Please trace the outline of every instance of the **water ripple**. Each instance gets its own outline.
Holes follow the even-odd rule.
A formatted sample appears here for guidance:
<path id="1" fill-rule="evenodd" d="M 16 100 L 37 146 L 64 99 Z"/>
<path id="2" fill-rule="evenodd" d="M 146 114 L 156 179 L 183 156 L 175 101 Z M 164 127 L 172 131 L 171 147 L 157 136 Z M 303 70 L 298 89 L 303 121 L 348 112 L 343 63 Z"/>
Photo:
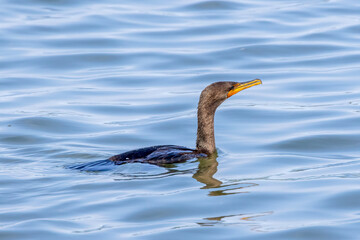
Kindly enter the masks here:
<path id="1" fill-rule="evenodd" d="M 228 1 L 186 0 L 174 2 L 159 0 L 144 2 L 106 0 L 102 2 L 58 0 L 4 0 L 0 12 L 2 23 L 0 27 L 1 115 L 0 124 L 0 180 L 2 197 L 0 201 L 0 238 L 9 239 L 119 238 L 126 239 L 182 239 L 189 236 L 201 239 L 286 239 L 355 239 L 359 234 L 358 197 L 360 133 L 359 124 L 360 87 L 356 78 L 360 72 L 359 3 L 351 0 L 281 1 Z M 263 85 L 249 89 L 227 100 L 218 110 L 215 120 L 218 157 L 205 162 L 201 160 L 161 167 L 138 164 L 121 166 L 105 172 L 81 172 L 70 170 L 66 166 L 104 159 L 121 152 L 145 146 L 161 144 L 195 145 L 196 123 L 196 107 L 200 91 L 213 81 L 245 81 L 261 77 Z"/>

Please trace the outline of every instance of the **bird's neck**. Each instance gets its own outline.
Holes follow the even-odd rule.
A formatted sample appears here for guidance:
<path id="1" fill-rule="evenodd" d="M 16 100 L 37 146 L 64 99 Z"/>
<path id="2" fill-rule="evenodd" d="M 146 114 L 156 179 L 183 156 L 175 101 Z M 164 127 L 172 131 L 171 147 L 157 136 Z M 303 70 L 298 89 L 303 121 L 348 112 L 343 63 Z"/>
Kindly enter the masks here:
<path id="1" fill-rule="evenodd" d="M 212 106 L 210 106 L 205 103 L 200 99 L 198 107 L 198 110 L 197 115 L 198 119 L 197 136 L 196 147 L 197 151 L 210 155 L 216 152 L 215 142 L 214 129 L 214 117 L 216 109 L 216 107 Z"/>

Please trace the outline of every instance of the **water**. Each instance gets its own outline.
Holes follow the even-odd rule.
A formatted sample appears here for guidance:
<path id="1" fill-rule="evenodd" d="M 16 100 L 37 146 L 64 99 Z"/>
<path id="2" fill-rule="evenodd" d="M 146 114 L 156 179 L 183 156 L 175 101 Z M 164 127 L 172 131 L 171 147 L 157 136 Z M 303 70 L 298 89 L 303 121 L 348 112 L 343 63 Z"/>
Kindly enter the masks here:
<path id="1" fill-rule="evenodd" d="M 358 78 L 360 73 L 360 2 L 351 0 L 231 1 L 138 1 L 2 0 L 0 14 L 0 109 L 0 194 L 0 239 L 208 239 L 359 239 L 360 230 L 360 87 Z M 264 84 L 244 91 L 226 101 L 218 110 L 215 121 L 218 159 L 195 160 L 165 168 L 140 164 L 123 165 L 106 172 L 82 172 L 66 169 L 67 165 L 101 160 L 124 151 L 159 144 L 173 144 L 194 147 L 196 130 L 196 107 L 200 91 L 207 85 L 218 80 L 245 81 L 260 77 Z"/>

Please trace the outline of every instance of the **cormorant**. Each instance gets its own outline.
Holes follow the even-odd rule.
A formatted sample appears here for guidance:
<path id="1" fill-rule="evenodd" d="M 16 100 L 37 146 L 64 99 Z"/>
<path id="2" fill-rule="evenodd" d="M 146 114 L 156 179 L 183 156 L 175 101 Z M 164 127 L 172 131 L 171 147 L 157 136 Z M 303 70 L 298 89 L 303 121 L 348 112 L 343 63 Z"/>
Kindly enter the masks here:
<path id="1" fill-rule="evenodd" d="M 214 130 L 214 117 L 216 109 L 228 98 L 237 93 L 243 90 L 262 83 L 260 79 L 256 79 L 246 82 L 233 82 L 225 81 L 212 83 L 203 90 L 200 96 L 198 105 L 197 118 L 198 122 L 197 129 L 196 149 L 192 149 L 180 146 L 172 145 L 161 145 L 142 148 L 115 155 L 106 160 L 102 160 L 70 167 L 74 169 L 86 170 L 95 168 L 100 171 L 102 168 L 107 169 L 109 165 L 119 165 L 127 163 L 146 163 L 159 165 L 183 162 L 189 159 L 204 157 L 208 157 L 216 152 Z"/>

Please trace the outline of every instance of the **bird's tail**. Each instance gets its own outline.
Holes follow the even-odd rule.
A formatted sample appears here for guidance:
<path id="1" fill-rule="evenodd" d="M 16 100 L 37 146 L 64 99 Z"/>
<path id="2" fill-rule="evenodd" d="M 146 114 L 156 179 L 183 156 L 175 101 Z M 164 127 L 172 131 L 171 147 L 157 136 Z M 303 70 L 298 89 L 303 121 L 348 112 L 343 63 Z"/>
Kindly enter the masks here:
<path id="1" fill-rule="evenodd" d="M 85 163 L 78 164 L 69 166 L 67 166 L 67 168 L 75 170 L 86 171 L 92 171 L 96 172 L 101 171 L 108 171 L 114 169 L 115 164 L 114 163 L 114 162 L 108 159 L 104 160 L 101 160 Z"/>

